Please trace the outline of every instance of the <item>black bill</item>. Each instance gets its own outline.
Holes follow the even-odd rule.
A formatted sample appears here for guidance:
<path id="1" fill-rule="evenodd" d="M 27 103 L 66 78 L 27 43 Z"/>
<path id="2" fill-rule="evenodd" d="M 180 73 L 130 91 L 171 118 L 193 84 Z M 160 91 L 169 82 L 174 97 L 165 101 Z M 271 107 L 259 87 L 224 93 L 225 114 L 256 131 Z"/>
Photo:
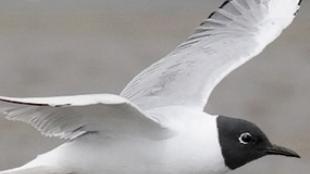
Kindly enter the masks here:
<path id="1" fill-rule="evenodd" d="M 294 151 L 287 148 L 276 145 L 273 145 L 273 146 L 267 149 L 267 155 L 280 155 L 290 157 L 301 158 L 300 155 L 299 155 Z"/>

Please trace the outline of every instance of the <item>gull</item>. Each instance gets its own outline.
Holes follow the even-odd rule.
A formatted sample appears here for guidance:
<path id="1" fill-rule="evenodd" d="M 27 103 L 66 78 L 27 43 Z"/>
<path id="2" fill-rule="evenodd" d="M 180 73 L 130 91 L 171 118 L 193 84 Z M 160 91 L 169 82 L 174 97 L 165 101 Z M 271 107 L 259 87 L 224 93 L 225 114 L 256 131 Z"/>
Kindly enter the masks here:
<path id="1" fill-rule="evenodd" d="M 38 156 L 33 160 L 20 167 L 0 172 L 0 174 L 147 174 L 222 174 L 238 168 L 252 161 L 268 155 L 279 155 L 300 158 L 297 153 L 287 148 L 272 144 L 268 137 L 255 124 L 245 120 L 218 115 L 212 115 L 203 111 L 212 91 L 221 80 L 231 72 L 261 52 L 266 46 L 277 38 L 291 23 L 300 7 L 301 0 L 227 0 L 201 24 L 190 37 L 169 54 L 140 73 L 127 85 L 120 95 L 110 94 L 102 94 L 33 98 L 0 97 L 2 105 L 1 114 L 8 119 L 28 123 L 44 135 L 48 137 L 56 137 L 66 140 L 65 143 L 48 152 Z"/>

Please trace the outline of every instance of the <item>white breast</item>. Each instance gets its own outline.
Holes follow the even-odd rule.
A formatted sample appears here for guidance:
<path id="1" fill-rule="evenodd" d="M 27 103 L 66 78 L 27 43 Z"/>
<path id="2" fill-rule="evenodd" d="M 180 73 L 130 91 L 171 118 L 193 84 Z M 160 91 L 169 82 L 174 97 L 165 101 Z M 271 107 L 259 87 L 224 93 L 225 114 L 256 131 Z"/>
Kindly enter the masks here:
<path id="1" fill-rule="evenodd" d="M 65 144 L 50 152 L 40 156 L 35 160 L 26 165 L 26 167 L 37 166 L 39 162 L 40 165 L 55 166 L 73 170 L 80 174 L 88 173 L 99 174 L 105 173 L 122 174 L 154 174 L 197 174 L 201 173 L 206 174 L 219 174 L 224 173 L 229 170 L 225 167 L 218 138 L 218 134 L 216 124 L 216 117 L 209 116 L 204 113 L 199 113 L 190 110 L 177 107 L 152 110 L 148 112 L 155 114 L 161 114 L 160 118 L 164 120 L 170 128 L 175 130 L 176 135 L 169 139 L 157 140 L 144 139 L 131 137 L 124 137 L 120 138 L 112 137 L 100 137 L 100 135 L 88 136 L 81 138 L 77 141 Z"/>

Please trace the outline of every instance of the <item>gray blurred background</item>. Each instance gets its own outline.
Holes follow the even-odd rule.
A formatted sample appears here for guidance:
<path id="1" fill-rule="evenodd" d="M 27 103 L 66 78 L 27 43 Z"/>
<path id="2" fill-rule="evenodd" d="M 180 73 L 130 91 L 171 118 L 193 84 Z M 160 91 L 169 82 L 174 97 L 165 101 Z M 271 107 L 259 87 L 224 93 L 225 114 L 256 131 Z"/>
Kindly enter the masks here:
<path id="1" fill-rule="evenodd" d="M 148 65 L 162 57 L 188 36 L 199 23 L 223 2 L 223 0 L 134 0 L 127 1 L 115 0 L 0 0 L 0 95 L 25 97 L 30 96 L 43 96 L 94 93 L 119 93 L 129 80 L 136 74 Z M 309 134 L 310 112 L 310 22 L 309 1 L 304 1 L 303 7 L 294 23 L 279 39 L 266 49 L 264 53 L 237 70 L 228 77 L 216 88 L 206 109 L 210 112 L 247 119 L 257 123 L 270 137 L 276 143 L 285 145 L 297 150 L 303 158 L 299 160 L 277 157 L 267 157 L 244 167 L 232 173 L 245 174 L 273 173 L 286 174 L 296 173 L 301 174 L 308 174 L 310 167 L 310 138 Z M 32 159 L 38 154 L 45 152 L 59 144 L 59 140 L 42 137 L 39 133 L 27 125 L 20 123 L 7 121 L 0 118 L 0 169 L 7 169 L 21 165 Z"/>

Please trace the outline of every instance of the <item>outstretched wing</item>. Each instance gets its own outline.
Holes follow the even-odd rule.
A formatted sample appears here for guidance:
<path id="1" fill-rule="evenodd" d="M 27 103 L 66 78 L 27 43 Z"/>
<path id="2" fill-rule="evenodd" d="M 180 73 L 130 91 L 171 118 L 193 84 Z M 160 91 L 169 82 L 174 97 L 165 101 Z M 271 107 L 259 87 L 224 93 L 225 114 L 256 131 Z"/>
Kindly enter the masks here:
<path id="1" fill-rule="evenodd" d="M 82 95 L 58 97 L 36 98 L 23 98 L 1 97 L 0 96 L 1 106 L 5 103 L 9 104 L 6 108 L 1 108 L 1 112 L 5 115 L 7 119 L 21 121 L 31 125 L 42 133 L 43 135 L 56 137 L 71 140 L 88 133 L 101 133 L 111 135 L 138 135 L 150 137 L 158 137 L 164 135 L 165 129 L 161 125 L 151 118 L 147 116 L 128 100 L 116 95 L 106 94 L 98 94 L 96 95 Z"/>
<path id="2" fill-rule="evenodd" d="M 37 166 L 39 167 L 34 167 L 30 168 L 22 167 L 8 170 L 2 171 L 0 171 L 0 174 L 78 174 L 69 170 L 57 169 L 59 168 L 43 166 Z"/>
<path id="3" fill-rule="evenodd" d="M 240 66 L 261 52 L 264 48 L 281 34 L 282 30 L 286 28 L 293 20 L 299 8 L 301 0 L 227 0 L 219 9 L 211 14 L 184 43 L 180 45 L 171 53 L 142 72 L 133 79 L 122 92 L 121 95 L 129 99 L 144 109 L 172 105 L 183 105 L 195 107 L 202 111 L 212 91 L 221 80 L 232 71 Z"/>

